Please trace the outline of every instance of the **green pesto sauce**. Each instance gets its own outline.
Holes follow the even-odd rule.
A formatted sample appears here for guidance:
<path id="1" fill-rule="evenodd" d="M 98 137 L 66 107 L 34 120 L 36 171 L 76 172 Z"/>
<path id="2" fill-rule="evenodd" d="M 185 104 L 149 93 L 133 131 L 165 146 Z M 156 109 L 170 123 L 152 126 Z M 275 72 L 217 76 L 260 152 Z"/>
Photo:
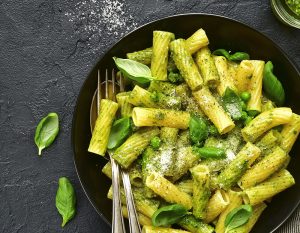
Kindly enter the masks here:
<path id="1" fill-rule="evenodd" d="M 289 8 L 298 16 L 300 16 L 300 0 L 285 0 L 286 3 Z"/>

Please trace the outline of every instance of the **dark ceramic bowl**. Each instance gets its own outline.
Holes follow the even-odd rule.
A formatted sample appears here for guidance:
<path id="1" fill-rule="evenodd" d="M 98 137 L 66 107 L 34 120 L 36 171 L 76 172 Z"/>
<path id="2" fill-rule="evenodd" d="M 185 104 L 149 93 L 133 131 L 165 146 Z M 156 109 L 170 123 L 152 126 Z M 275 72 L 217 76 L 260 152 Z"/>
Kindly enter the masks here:
<path id="1" fill-rule="evenodd" d="M 106 176 L 101 173 L 101 169 L 107 161 L 99 156 L 87 152 L 88 147 L 91 136 L 89 120 L 90 116 L 90 105 L 97 86 L 97 69 L 102 68 L 114 68 L 112 56 L 125 57 L 126 53 L 150 47 L 152 43 L 152 34 L 153 30 L 165 30 L 175 33 L 176 37 L 186 38 L 201 27 L 205 30 L 210 41 L 210 45 L 211 50 L 219 48 L 223 48 L 234 51 L 245 51 L 249 53 L 252 59 L 271 60 L 274 65 L 276 73 L 282 82 L 287 94 L 287 98 L 286 105 L 292 108 L 294 112 L 300 113 L 300 75 L 295 66 L 278 45 L 261 33 L 237 21 L 219 16 L 199 14 L 186 14 L 173 16 L 158 20 L 147 24 L 137 29 L 126 36 L 109 49 L 105 55 L 101 57 L 86 79 L 79 94 L 73 118 L 72 139 L 75 165 L 79 178 L 87 196 L 101 217 L 107 224 L 111 224 L 112 214 L 112 202 L 105 197 L 110 186 L 111 182 Z M 288 169 L 293 175 L 296 181 L 296 185 L 280 194 L 276 196 L 266 209 L 254 228 L 253 232 L 258 233 L 266 233 L 275 231 L 292 213 L 298 205 L 300 200 L 300 144 L 298 140 L 291 153 L 292 160 Z"/>

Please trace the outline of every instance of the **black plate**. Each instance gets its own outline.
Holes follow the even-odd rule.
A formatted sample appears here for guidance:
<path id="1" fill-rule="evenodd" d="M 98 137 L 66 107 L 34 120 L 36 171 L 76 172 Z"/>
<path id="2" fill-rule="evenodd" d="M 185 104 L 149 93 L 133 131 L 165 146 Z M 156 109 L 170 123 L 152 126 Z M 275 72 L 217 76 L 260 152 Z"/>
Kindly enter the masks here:
<path id="1" fill-rule="evenodd" d="M 199 14 L 187 14 L 173 16 L 155 21 L 145 25 L 130 33 L 113 46 L 98 62 L 88 76 L 83 85 L 78 98 L 74 114 L 72 130 L 72 140 L 74 152 L 74 158 L 75 164 L 79 178 L 88 198 L 104 221 L 110 224 L 112 216 L 111 211 L 111 201 L 105 198 L 110 185 L 110 180 L 101 174 L 101 169 L 107 161 L 96 155 L 87 152 L 88 145 L 91 137 L 89 120 L 90 106 L 94 92 L 97 86 L 97 69 L 102 68 L 114 68 L 112 56 L 125 57 L 126 53 L 150 47 L 152 43 L 152 30 L 166 30 L 175 33 L 176 37 L 186 38 L 198 29 L 203 28 L 206 32 L 210 41 L 210 46 L 211 50 L 219 48 L 223 48 L 234 51 L 246 51 L 251 55 L 251 59 L 271 60 L 274 65 L 276 73 L 282 82 L 287 94 L 287 100 L 286 105 L 292 108 L 294 112 L 300 113 L 300 75 L 295 66 L 282 50 L 271 40 L 259 32 L 237 21 L 219 16 Z M 298 168 L 300 164 L 300 144 L 298 140 L 290 155 L 292 159 L 288 169 L 293 175 L 296 181 L 296 185 L 275 197 L 255 226 L 253 232 L 260 233 L 272 232 L 280 226 L 292 213 L 298 205 L 300 200 L 300 169 Z"/>

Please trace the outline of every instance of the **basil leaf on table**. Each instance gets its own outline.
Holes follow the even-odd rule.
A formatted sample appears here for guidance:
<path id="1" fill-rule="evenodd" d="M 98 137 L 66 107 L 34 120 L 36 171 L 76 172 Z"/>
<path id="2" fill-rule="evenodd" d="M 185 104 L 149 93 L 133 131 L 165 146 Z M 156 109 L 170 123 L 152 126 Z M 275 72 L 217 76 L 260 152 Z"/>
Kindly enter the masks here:
<path id="1" fill-rule="evenodd" d="M 68 221 L 69 221 L 75 216 L 76 210 L 75 206 L 76 204 L 76 197 L 74 189 L 68 178 L 64 177 L 60 177 L 62 178 L 59 178 L 57 194 L 56 195 L 56 207 L 63 219 L 62 223 L 62 227 L 64 227 Z"/>
<path id="2" fill-rule="evenodd" d="M 151 71 L 149 67 L 148 66 L 133 60 L 128 59 L 124 59 L 115 57 L 113 57 L 114 60 L 116 65 L 118 68 L 123 74 L 126 77 L 141 84 L 146 84 L 150 82 L 153 79 L 151 75 Z"/>
<path id="3" fill-rule="evenodd" d="M 59 122 L 58 115 L 55 113 L 50 113 L 40 121 L 36 129 L 35 134 L 34 140 L 38 148 L 38 154 L 41 155 L 42 150 L 47 147 L 51 145 L 55 139 L 59 131 Z"/>
<path id="4" fill-rule="evenodd" d="M 126 139 L 132 131 L 131 122 L 130 118 L 128 117 L 124 117 L 114 122 L 110 133 L 108 144 L 108 149 L 113 149 L 119 147 Z"/>
<path id="5" fill-rule="evenodd" d="M 252 214 L 253 211 L 251 205 L 241 205 L 241 206 L 234 209 L 227 214 L 225 221 L 225 233 L 230 232 L 230 230 L 232 230 L 241 226 L 247 223 Z"/>
<path id="6" fill-rule="evenodd" d="M 201 147 L 203 148 L 194 147 L 193 150 L 200 158 L 206 158 L 204 159 L 211 158 L 218 159 L 222 158 L 226 158 L 226 154 L 224 149 L 213 147 Z"/>
<path id="7" fill-rule="evenodd" d="M 197 143 L 204 140 L 208 137 L 208 127 L 205 121 L 201 118 L 194 115 L 191 115 L 191 117 L 189 123 L 189 130 L 190 138 L 193 143 Z"/>
<path id="8" fill-rule="evenodd" d="M 152 224 L 157 227 L 160 226 L 168 226 L 177 223 L 181 218 L 185 216 L 188 212 L 182 205 L 178 204 L 172 204 L 174 205 L 165 206 L 161 208 L 160 208 L 153 214 L 152 219 Z"/>
<path id="9" fill-rule="evenodd" d="M 273 65 L 271 61 L 268 61 L 265 65 L 264 69 L 263 82 L 263 88 L 268 97 L 273 101 L 279 106 L 281 106 L 284 104 L 285 100 L 285 92 L 283 87 L 281 83 L 278 79 L 273 73 Z"/>
<path id="10" fill-rule="evenodd" d="M 219 49 L 215 50 L 212 54 L 215 55 L 223 56 L 228 60 L 232 61 L 236 61 L 249 60 L 250 58 L 249 54 L 248 54 L 244 52 L 237 52 L 233 54 L 230 54 L 227 50 L 223 49 Z"/>
<path id="11" fill-rule="evenodd" d="M 223 105 L 225 109 L 231 116 L 233 120 L 239 120 L 242 116 L 242 110 L 243 112 L 242 105 L 242 101 L 238 95 L 232 90 L 229 88 L 227 88 L 222 98 Z"/>

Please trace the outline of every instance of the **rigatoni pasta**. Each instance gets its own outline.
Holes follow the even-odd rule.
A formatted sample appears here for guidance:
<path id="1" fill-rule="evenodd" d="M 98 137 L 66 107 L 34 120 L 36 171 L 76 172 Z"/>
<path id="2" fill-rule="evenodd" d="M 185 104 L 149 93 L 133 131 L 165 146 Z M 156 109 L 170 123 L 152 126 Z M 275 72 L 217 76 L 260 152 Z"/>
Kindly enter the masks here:
<path id="1" fill-rule="evenodd" d="M 143 126 L 160 126 L 183 129 L 187 129 L 189 124 L 190 116 L 190 114 L 186 112 L 180 111 L 162 109 L 150 108 L 145 108 L 135 107 L 133 110 L 132 115 L 133 121 L 135 125 L 140 127 Z"/>
<path id="2" fill-rule="evenodd" d="M 208 88 L 202 88 L 201 90 L 194 92 L 193 91 L 193 95 L 199 105 L 203 111 L 209 118 L 214 124 L 217 128 L 220 134 L 224 134 L 232 130 L 235 126 L 234 122 L 233 122 L 229 116 L 224 110 L 211 93 Z"/>
<path id="3" fill-rule="evenodd" d="M 300 132 L 300 116 L 287 107 L 283 107 L 284 90 L 280 90 L 280 104 L 272 90 L 272 80 L 278 84 L 276 89 L 282 88 L 276 76 L 272 76 L 272 63 L 260 60 L 250 59 L 250 55 L 243 52 L 232 53 L 222 48 L 211 53 L 208 37 L 203 29 L 199 29 L 187 39 L 177 37 L 171 32 L 157 30 L 153 32 L 152 48 L 126 53 L 128 59 L 114 58 L 116 64 L 126 81 L 126 90 L 116 95 L 117 103 L 109 100 L 102 100 L 100 112 L 88 151 L 104 155 L 108 146 L 109 153 L 129 175 L 139 221 L 144 226 L 143 233 L 179 233 L 183 232 L 198 233 L 249 233 L 266 207 L 265 203 L 270 203 L 273 196 L 296 184 L 294 178 L 287 168 L 294 155 L 291 150 Z M 248 219 L 242 224 L 231 229 L 226 218 L 242 209 L 249 212 Z M 127 216 L 126 201 L 123 188 L 121 188 L 122 215 Z M 111 163 L 107 162 L 102 171 L 108 178 L 112 177 Z M 110 200 L 113 196 L 111 187 L 107 195 Z M 158 220 L 162 215 L 163 221 Z"/>
<path id="4" fill-rule="evenodd" d="M 244 192 L 246 195 L 246 199 L 249 204 L 254 205 L 261 203 L 295 184 L 295 180 L 292 176 L 287 170 L 284 169 L 275 174 L 267 180 L 255 186 L 244 190 Z"/>
<path id="5" fill-rule="evenodd" d="M 203 79 L 205 85 L 211 87 L 217 87 L 220 81 L 220 79 L 218 71 L 215 65 L 215 63 L 210 51 L 208 47 L 202 47 L 196 54 L 196 62 L 198 66 L 200 69 Z"/>
<path id="6" fill-rule="evenodd" d="M 151 73 L 153 77 L 157 80 L 166 81 L 167 79 L 167 72 L 168 58 L 169 44 L 175 37 L 173 33 L 162 31 L 154 31 L 153 34 L 153 46 L 152 50 L 151 67 Z"/>
<path id="7" fill-rule="evenodd" d="M 181 39 L 178 39 L 170 43 L 170 51 L 171 49 L 173 59 L 181 74 L 191 89 L 192 90 L 197 90 L 201 88 L 203 84 L 203 80 L 195 63 L 191 55 L 186 46 L 185 40 Z"/>
<path id="8" fill-rule="evenodd" d="M 293 114 L 292 117 L 291 121 L 283 126 L 283 128 L 281 132 L 282 139 L 281 143 L 281 147 L 288 153 L 290 152 L 299 134 L 300 130 L 300 116 L 296 114 Z"/>
<path id="9" fill-rule="evenodd" d="M 242 134 L 245 141 L 255 142 L 258 138 L 270 129 L 276 126 L 289 123 L 292 119 L 292 111 L 290 108 L 282 107 L 280 108 L 275 108 L 268 111 L 266 111 L 260 114 L 251 121 L 249 125 L 242 129 Z"/>
<path id="10" fill-rule="evenodd" d="M 145 184 L 148 188 L 152 189 L 155 193 L 162 197 L 162 198 L 168 202 L 173 203 L 177 203 L 183 205 L 185 208 L 190 209 L 192 208 L 192 202 L 191 197 L 187 194 L 183 192 L 180 191 L 176 186 L 166 179 L 157 173 L 151 173 L 147 178 Z"/>
<path id="11" fill-rule="evenodd" d="M 113 121 L 116 113 L 118 109 L 118 104 L 110 100 L 102 99 L 100 105 L 100 109 L 98 119 L 97 117 L 96 123 L 90 143 L 88 150 L 90 152 L 104 156 L 107 149 L 107 146 L 110 132 Z"/>

